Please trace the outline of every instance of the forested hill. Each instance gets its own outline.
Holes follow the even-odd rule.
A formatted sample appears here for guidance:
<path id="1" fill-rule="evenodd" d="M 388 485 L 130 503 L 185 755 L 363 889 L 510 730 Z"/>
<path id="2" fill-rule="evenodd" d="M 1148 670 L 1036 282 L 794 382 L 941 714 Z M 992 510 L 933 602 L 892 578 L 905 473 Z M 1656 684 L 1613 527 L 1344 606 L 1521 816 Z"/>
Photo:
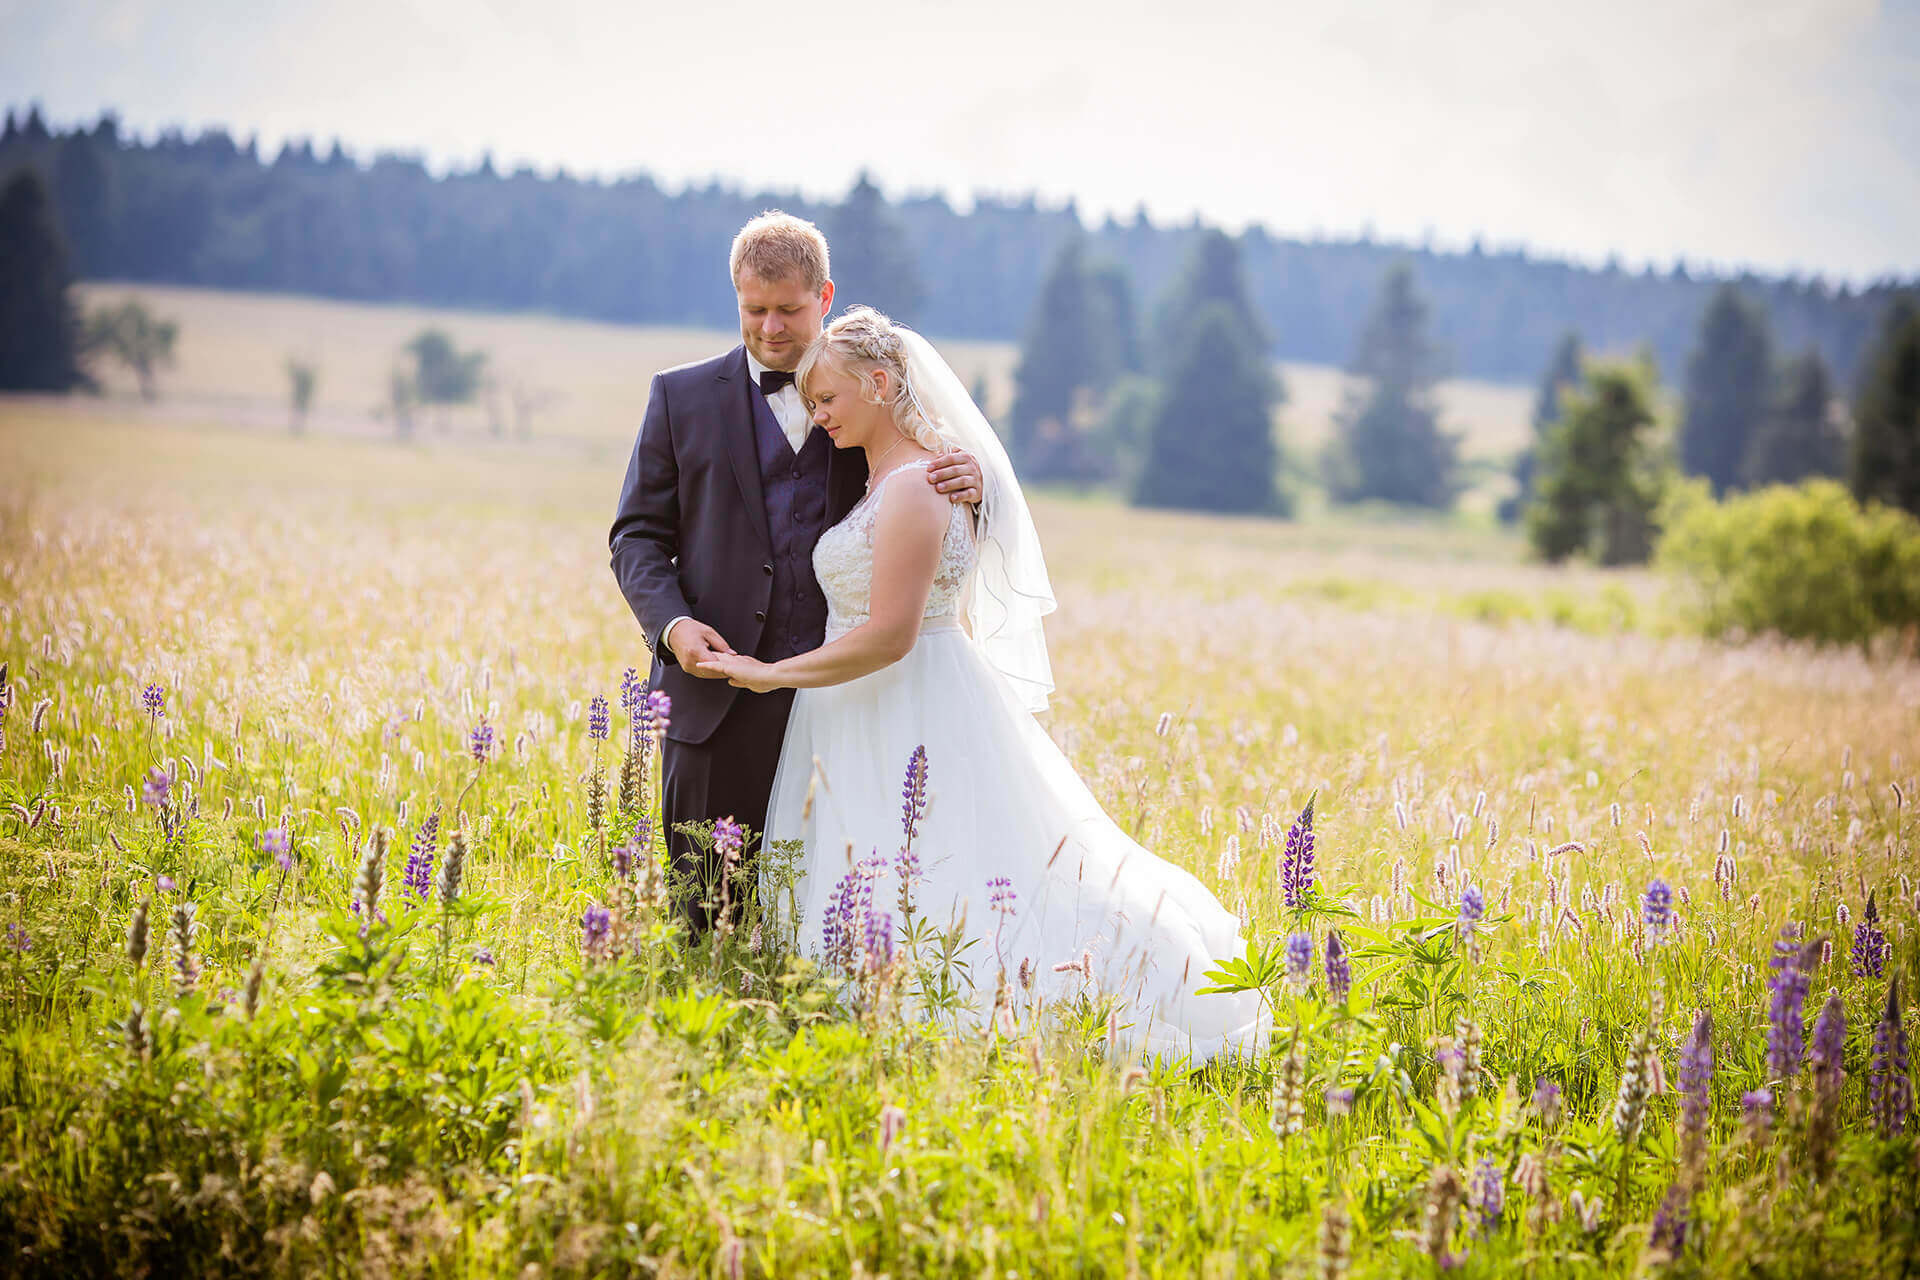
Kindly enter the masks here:
<path id="1" fill-rule="evenodd" d="M 293 143 L 271 158 L 221 132 L 124 137 L 109 116 L 93 127 L 53 131 L 33 112 L 8 114 L 0 145 L 0 176 L 31 163 L 49 178 L 79 275 L 510 310 L 531 309 L 627 322 L 729 327 L 734 321 L 724 262 L 732 235 L 749 216 L 776 205 L 819 221 L 830 233 L 843 302 L 870 301 L 950 337 L 1018 339 L 1051 256 L 1079 222 L 1073 210 L 983 196 L 964 214 L 936 195 L 889 203 L 864 180 L 840 204 L 824 205 L 789 192 L 751 192 L 715 184 L 671 194 L 644 175 L 609 183 L 481 168 L 434 178 L 417 158 L 384 154 L 369 161 Z M 1384 271 L 1395 260 L 1410 260 L 1455 374 L 1533 381 L 1562 333 L 1577 329 L 1590 350 L 1652 345 L 1668 378 L 1681 372 L 1714 279 L 1685 272 L 1595 270 L 1516 251 L 1444 253 L 1364 239 L 1343 242 L 1288 240 L 1253 229 L 1242 238 L 1245 265 L 1279 357 L 1344 365 Z M 1743 283 L 1767 309 L 1776 341 L 1789 351 L 1814 343 L 1847 380 L 1896 281 L 1859 291 L 1818 280 L 1743 277 Z M 1125 265 L 1137 300 L 1156 298 L 1197 227 L 1156 226 L 1139 217 L 1090 230 L 1090 252 Z"/>

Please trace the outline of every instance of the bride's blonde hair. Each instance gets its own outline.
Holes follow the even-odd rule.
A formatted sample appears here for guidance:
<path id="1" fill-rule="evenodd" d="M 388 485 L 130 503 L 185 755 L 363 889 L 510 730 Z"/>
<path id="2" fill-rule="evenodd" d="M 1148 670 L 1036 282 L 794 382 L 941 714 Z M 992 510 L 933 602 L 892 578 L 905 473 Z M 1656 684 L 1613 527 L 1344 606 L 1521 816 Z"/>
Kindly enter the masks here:
<path id="1" fill-rule="evenodd" d="M 899 328 L 888 316 L 862 304 L 853 308 L 823 328 L 807 348 L 796 369 L 795 383 L 811 408 L 812 400 L 805 391 L 810 373 L 823 360 L 831 360 L 835 366 L 856 376 L 870 403 L 887 404 L 897 430 L 923 448 L 939 453 L 950 447 L 938 424 L 921 405 L 908 372 L 908 350 Z M 883 398 L 874 372 L 884 369 L 889 376 L 890 394 Z"/>

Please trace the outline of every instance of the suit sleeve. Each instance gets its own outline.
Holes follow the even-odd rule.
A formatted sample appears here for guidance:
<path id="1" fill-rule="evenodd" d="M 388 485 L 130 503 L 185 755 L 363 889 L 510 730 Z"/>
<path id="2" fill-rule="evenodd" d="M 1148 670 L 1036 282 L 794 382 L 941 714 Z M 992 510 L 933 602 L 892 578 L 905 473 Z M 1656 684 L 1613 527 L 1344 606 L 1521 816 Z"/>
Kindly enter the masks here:
<path id="1" fill-rule="evenodd" d="M 647 405 L 628 468 L 609 537 L 612 570 L 633 613 L 641 625 L 648 647 L 664 664 L 674 664 L 672 652 L 661 645 L 661 633 L 675 619 L 692 613 L 681 590 L 675 560 L 680 550 L 679 477 L 670 424 L 670 412 L 664 379 L 656 374 L 651 383 Z"/>

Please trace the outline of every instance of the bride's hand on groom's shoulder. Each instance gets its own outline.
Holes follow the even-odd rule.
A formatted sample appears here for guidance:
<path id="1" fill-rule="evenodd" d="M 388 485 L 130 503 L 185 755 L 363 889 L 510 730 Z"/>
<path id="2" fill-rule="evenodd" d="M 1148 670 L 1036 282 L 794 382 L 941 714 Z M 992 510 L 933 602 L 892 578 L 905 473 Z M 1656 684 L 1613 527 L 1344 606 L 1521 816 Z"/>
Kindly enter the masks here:
<path id="1" fill-rule="evenodd" d="M 784 686 L 773 676 L 772 666 L 745 655 L 716 653 L 698 664 L 697 674 L 710 677 L 727 679 L 733 686 L 757 692 L 768 692 Z"/>
<path id="2" fill-rule="evenodd" d="M 983 475 L 977 459 L 971 454 L 964 451 L 955 450 L 940 455 L 933 460 L 927 472 L 929 482 L 940 492 L 956 503 L 978 504 L 983 498 Z"/>

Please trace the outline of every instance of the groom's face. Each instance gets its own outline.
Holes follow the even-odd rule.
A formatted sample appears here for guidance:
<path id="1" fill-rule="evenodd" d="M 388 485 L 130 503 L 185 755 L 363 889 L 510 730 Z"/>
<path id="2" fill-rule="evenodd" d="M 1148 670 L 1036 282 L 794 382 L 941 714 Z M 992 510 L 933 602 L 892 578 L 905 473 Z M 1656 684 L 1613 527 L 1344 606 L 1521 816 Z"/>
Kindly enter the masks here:
<path id="1" fill-rule="evenodd" d="M 792 371 L 798 364 L 807 346 L 818 333 L 832 301 L 833 285 L 829 279 L 818 292 L 810 290 L 796 274 L 769 282 L 751 274 L 744 274 L 736 283 L 743 342 L 755 357 L 770 369 Z"/>

